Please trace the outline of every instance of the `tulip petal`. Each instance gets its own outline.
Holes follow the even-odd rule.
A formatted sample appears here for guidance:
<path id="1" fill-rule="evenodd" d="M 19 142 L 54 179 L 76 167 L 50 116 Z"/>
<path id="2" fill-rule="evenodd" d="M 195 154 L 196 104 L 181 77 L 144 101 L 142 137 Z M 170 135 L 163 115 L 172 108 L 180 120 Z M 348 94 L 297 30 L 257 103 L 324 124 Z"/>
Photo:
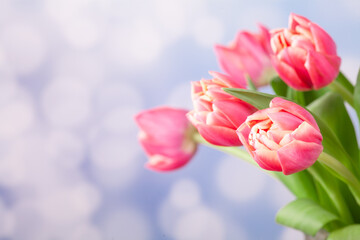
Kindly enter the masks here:
<path id="1" fill-rule="evenodd" d="M 215 145 L 224 146 L 239 146 L 242 144 L 241 143 L 234 129 L 232 129 L 220 126 L 213 126 L 200 123 L 196 125 L 196 126 L 201 136 L 210 143 Z"/>
<path id="2" fill-rule="evenodd" d="M 235 100 L 218 100 L 213 102 L 213 107 L 215 112 L 220 112 L 225 116 L 227 117 L 228 121 L 232 123 L 232 127 L 235 129 L 239 127 L 246 119 L 250 114 L 254 113 L 256 109 L 254 107 L 247 103 L 237 99 L 233 99 Z"/>
<path id="3" fill-rule="evenodd" d="M 335 79 L 339 72 L 339 68 L 341 60 L 338 56 L 332 55 L 324 55 L 320 53 L 313 51 L 309 51 L 308 54 L 307 59 L 305 63 L 305 67 L 307 68 L 311 78 L 314 88 L 317 89 L 321 88 L 329 84 Z"/>
<path id="4" fill-rule="evenodd" d="M 253 156 L 253 152 L 254 148 L 250 145 L 248 140 L 250 132 L 250 129 L 246 123 L 243 123 L 236 131 L 237 134 L 242 144 L 250 154 L 251 155 Z"/>
<path id="5" fill-rule="evenodd" d="M 217 126 L 215 125 L 231 128 L 235 128 L 231 121 L 229 121 L 227 117 L 222 113 L 215 110 L 216 111 L 210 112 L 207 114 L 207 118 L 205 123 L 208 125 L 212 125 Z"/>
<path id="6" fill-rule="evenodd" d="M 286 63 L 293 68 L 297 75 L 305 85 L 311 88 L 312 86 L 311 80 L 306 68 L 304 66 L 306 59 L 307 55 L 307 51 L 301 47 L 296 47 L 292 45 L 291 45 L 278 54 L 278 59 Z"/>
<path id="7" fill-rule="evenodd" d="M 220 45 L 216 45 L 215 48 L 215 52 L 221 68 L 222 70 L 234 78 L 240 85 L 245 86 L 247 85 L 246 80 L 244 76 L 245 72 L 245 68 L 241 60 L 238 55 L 238 54 L 234 49 L 230 49 L 226 47 Z"/>
<path id="8" fill-rule="evenodd" d="M 183 109 L 177 109 L 169 107 L 160 107 L 149 110 L 143 111 L 135 116 L 135 120 L 138 126 L 145 132 L 149 135 L 160 136 L 169 135 L 168 132 L 169 128 L 178 133 L 182 133 L 188 126 L 188 122 L 185 116 L 188 111 Z M 178 126 L 175 128 L 171 126 Z"/>
<path id="9" fill-rule="evenodd" d="M 309 167 L 314 164 L 321 153 L 323 149 L 323 146 L 319 144 L 311 142 L 306 142 L 295 140 L 279 149 L 278 152 L 279 160 L 281 164 L 283 173 L 286 175 L 292 174 L 303 170 Z"/>
<path id="10" fill-rule="evenodd" d="M 274 124 L 280 128 L 280 130 L 295 130 L 303 121 L 303 120 L 294 115 L 287 112 L 276 112 L 274 113 L 268 113 L 269 118 L 272 120 L 273 124 Z"/>
<path id="11" fill-rule="evenodd" d="M 310 23 L 309 25 L 311 33 L 312 33 L 316 50 L 318 52 L 323 53 L 321 54 L 337 55 L 336 49 L 336 45 L 334 41 L 329 34 L 325 31 L 321 27 L 314 23 Z"/>
<path id="12" fill-rule="evenodd" d="M 299 140 L 306 142 L 313 142 L 319 144 L 321 144 L 323 138 L 320 132 L 308 123 L 307 122 L 303 122 L 296 130 L 291 133 L 291 135 L 294 139 Z"/>
<path id="13" fill-rule="evenodd" d="M 246 88 L 246 81 L 244 77 L 241 81 L 239 81 L 228 75 L 227 75 L 213 71 L 209 71 L 209 74 L 215 79 L 219 80 L 224 85 L 229 86 L 227 87 L 242 88 Z"/>
<path id="14" fill-rule="evenodd" d="M 306 83 L 301 80 L 298 75 L 296 71 L 288 64 L 280 60 L 275 56 L 272 56 L 271 59 L 274 67 L 282 80 L 290 86 L 298 90 L 311 90 L 311 86 L 306 85 Z"/>
<path id="15" fill-rule="evenodd" d="M 250 127 L 254 126 L 256 124 L 261 121 L 268 119 L 269 119 L 268 115 L 266 114 L 270 113 L 277 112 L 281 111 L 281 108 L 269 108 L 265 109 L 259 110 L 255 112 L 251 115 L 247 117 L 246 122 Z"/>
<path id="16" fill-rule="evenodd" d="M 158 154 L 150 157 L 148 162 L 146 163 L 146 167 L 152 170 L 163 172 L 161 171 L 169 171 L 177 169 L 183 166 L 187 163 L 188 163 L 192 156 L 193 155 L 190 155 L 184 156 L 180 159 L 175 160 Z"/>
<path id="17" fill-rule="evenodd" d="M 264 169 L 274 171 L 282 171 L 282 168 L 280 164 L 278 156 L 276 151 L 264 149 L 256 149 L 254 152 L 254 159 L 259 165 L 261 167 Z"/>
<path id="18" fill-rule="evenodd" d="M 270 108 L 276 107 L 281 108 L 290 113 L 307 122 L 312 126 L 319 131 L 320 131 L 318 126 L 314 118 L 310 113 L 300 106 L 295 103 L 292 102 L 281 98 L 280 97 L 276 97 L 272 99 L 270 103 Z"/>
<path id="19" fill-rule="evenodd" d="M 303 27 L 307 27 L 310 22 L 308 19 L 302 16 L 298 15 L 294 13 L 290 13 L 289 19 L 289 23 L 288 25 L 290 30 L 295 30 L 298 25 L 302 26 Z"/>

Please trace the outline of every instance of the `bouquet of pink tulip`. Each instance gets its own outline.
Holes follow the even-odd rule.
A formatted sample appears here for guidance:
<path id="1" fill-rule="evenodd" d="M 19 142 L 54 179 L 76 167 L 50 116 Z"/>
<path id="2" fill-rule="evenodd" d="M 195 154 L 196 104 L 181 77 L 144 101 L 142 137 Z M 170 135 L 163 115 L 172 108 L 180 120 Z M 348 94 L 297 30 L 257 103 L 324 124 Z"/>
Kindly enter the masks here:
<path id="1" fill-rule="evenodd" d="M 318 25 L 299 15 L 290 14 L 288 28 L 269 30 L 262 25 L 258 34 L 245 31 L 239 32 L 233 42 L 227 46 L 215 45 L 215 51 L 221 67 L 225 74 L 210 71 L 211 79 L 204 79 L 192 83 L 192 98 L 194 109 L 190 111 L 168 107 L 161 107 L 141 112 L 135 117 L 140 130 L 139 140 L 149 158 L 148 168 L 158 171 L 170 171 L 185 166 L 195 153 L 199 143 L 238 157 L 252 164 L 281 181 L 297 198 L 281 209 L 276 216 L 276 222 L 300 230 L 311 237 L 321 232 L 330 240 L 359 239 L 360 233 L 360 169 L 359 148 L 352 121 L 345 106 L 345 102 L 356 111 L 360 120 L 360 75 L 354 87 L 339 70 L 341 61 L 336 51 L 336 46 L 332 38 Z M 271 84 L 275 95 L 260 92 L 256 88 Z"/>

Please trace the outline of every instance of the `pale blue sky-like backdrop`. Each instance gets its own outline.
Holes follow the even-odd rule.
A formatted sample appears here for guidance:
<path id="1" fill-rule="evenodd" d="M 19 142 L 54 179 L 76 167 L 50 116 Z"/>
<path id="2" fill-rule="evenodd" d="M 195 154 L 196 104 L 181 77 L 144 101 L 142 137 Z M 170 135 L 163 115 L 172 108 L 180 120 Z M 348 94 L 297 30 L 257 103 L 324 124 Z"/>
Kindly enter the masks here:
<path id="1" fill-rule="evenodd" d="M 296 1 L 274 0 L 227 0 L 221 1 L 204 0 L 0 0 L 0 240 L 210 240 L 304 240 L 302 233 L 275 224 L 274 218 L 278 209 L 294 198 L 280 183 L 242 161 L 200 146 L 197 156 L 184 168 L 175 172 L 163 174 L 152 172 L 142 167 L 147 160 L 136 139 L 138 131 L 132 117 L 139 111 L 161 105 L 167 105 L 191 109 L 190 82 L 209 77 L 208 70 L 219 71 L 213 48 L 214 43 L 228 44 L 240 29 L 257 31 L 256 24 L 260 22 L 271 28 L 286 27 L 290 11 L 302 15 L 322 26 L 336 41 L 344 73 L 354 81 L 360 62 L 360 0 L 314 0 Z"/>

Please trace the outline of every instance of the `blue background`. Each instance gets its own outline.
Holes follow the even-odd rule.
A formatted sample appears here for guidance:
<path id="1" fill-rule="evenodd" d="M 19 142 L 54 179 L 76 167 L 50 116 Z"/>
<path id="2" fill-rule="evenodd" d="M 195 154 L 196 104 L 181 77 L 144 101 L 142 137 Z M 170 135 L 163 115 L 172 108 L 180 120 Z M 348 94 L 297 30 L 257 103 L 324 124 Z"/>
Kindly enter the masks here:
<path id="1" fill-rule="evenodd" d="M 138 131 L 132 117 L 139 111 L 161 105 L 167 105 L 191 109 L 189 82 L 207 78 L 209 70 L 220 71 L 212 48 L 215 43 L 228 44 L 239 30 L 257 31 L 256 25 L 259 21 L 270 28 L 286 27 L 290 11 L 302 15 L 319 24 L 335 39 L 342 62 L 342 70 L 354 81 L 360 62 L 360 2 L 356 0 L 314 0 L 310 1 L 260 0 L 249 1 L 237 0 L 154 0 L 148 1 L 98 0 L 0 0 L 0 239 L 63 239 L 72 240 L 127 239 L 131 240 L 170 239 L 182 240 L 199 239 L 267 239 L 294 240 L 303 238 L 302 233 L 277 225 L 274 220 L 276 211 L 294 198 L 283 186 L 262 172 L 241 161 L 201 146 L 197 154 L 185 168 L 174 172 L 162 174 L 146 170 L 143 166 L 147 160 L 136 139 Z"/>

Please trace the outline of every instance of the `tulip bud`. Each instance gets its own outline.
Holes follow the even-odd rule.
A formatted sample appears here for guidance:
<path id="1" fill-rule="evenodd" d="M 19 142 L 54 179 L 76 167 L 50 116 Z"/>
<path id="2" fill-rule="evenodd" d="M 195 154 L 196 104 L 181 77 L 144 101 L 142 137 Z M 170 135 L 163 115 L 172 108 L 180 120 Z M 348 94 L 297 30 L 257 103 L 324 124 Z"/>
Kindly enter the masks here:
<path id="1" fill-rule="evenodd" d="M 271 46 L 275 55 L 272 58 L 273 65 L 281 78 L 290 86 L 297 90 L 304 90 L 319 89 L 328 85 L 335 79 L 339 72 L 341 60 L 337 55 L 335 42 L 321 27 L 305 18 L 301 16 L 291 13 L 289 20 L 289 29 L 278 29 L 271 32 Z"/>
<path id="2" fill-rule="evenodd" d="M 216 45 L 215 50 L 219 63 L 223 71 L 242 84 L 244 87 L 247 86 L 247 76 L 250 77 L 256 87 L 259 87 L 268 84 L 271 79 L 276 75 L 276 73 L 272 66 L 270 58 L 271 51 L 270 42 L 270 35 L 268 29 L 259 24 L 260 32 L 257 34 L 246 31 L 242 31 L 238 33 L 235 40 L 228 46 Z"/>
<path id="3" fill-rule="evenodd" d="M 170 171 L 181 167 L 188 163 L 195 153 L 197 148 L 197 143 L 192 139 L 195 129 L 191 124 L 186 117 L 187 110 L 171 108 L 169 107 L 159 107 L 154 109 L 143 111 L 134 118 L 140 129 L 139 140 L 149 159 L 147 167 L 153 170 L 160 171 Z"/>
<path id="4" fill-rule="evenodd" d="M 214 145 L 227 146 L 237 146 L 242 145 L 236 133 L 236 129 L 244 122 L 247 116 L 253 113 L 256 109 L 249 104 L 223 91 L 222 88 L 239 87 L 231 78 L 221 74 L 212 72 L 214 78 L 210 80 L 203 79 L 200 81 L 192 82 L 192 101 L 195 109 L 187 114 L 189 119 L 198 130 L 201 136 L 206 140 Z"/>
<path id="5" fill-rule="evenodd" d="M 247 117 L 246 121 L 238 128 L 237 133 L 242 143 L 257 163 L 264 169 L 274 171 L 281 171 L 286 175 L 292 174 L 303 170 L 314 164 L 321 153 L 323 149 L 322 143 L 322 136 L 316 122 L 310 113 L 300 106 L 292 102 L 276 97 L 270 102 L 270 108 L 260 110 Z"/>

